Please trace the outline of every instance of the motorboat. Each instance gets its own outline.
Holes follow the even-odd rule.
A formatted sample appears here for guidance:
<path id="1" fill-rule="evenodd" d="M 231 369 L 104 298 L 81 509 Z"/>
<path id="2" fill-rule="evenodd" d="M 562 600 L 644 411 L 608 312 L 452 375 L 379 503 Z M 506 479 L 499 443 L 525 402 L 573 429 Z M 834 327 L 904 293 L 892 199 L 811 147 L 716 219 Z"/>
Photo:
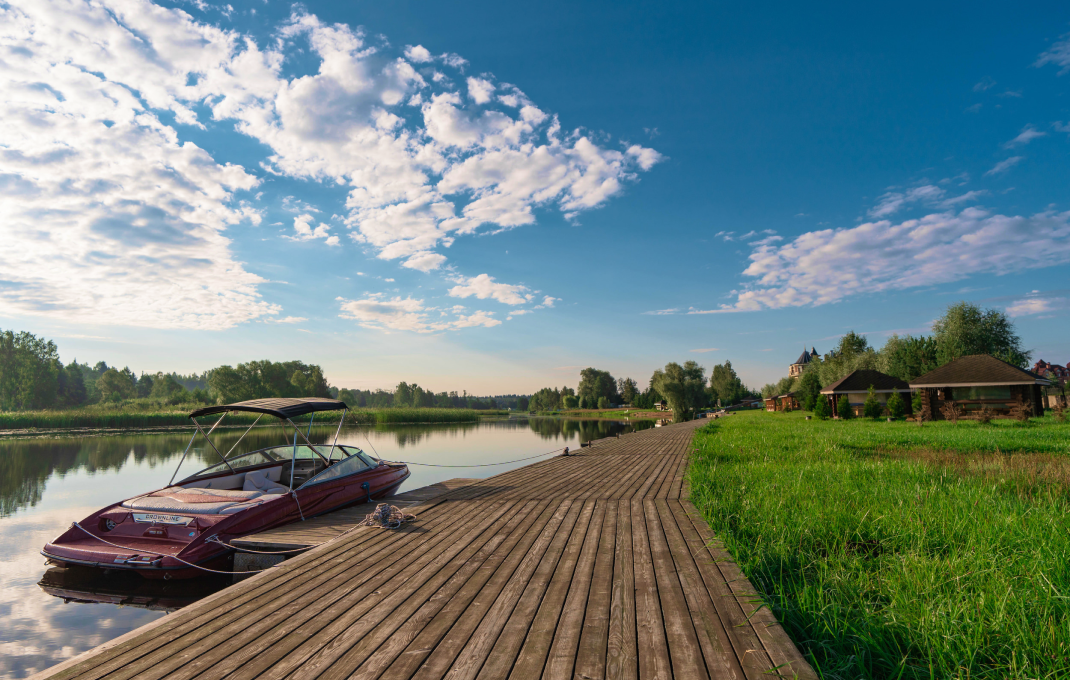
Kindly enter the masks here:
<path id="1" fill-rule="evenodd" d="M 392 497 L 410 473 L 406 465 L 381 461 L 356 447 L 338 444 L 338 437 L 348 409 L 343 401 L 320 398 L 270 398 L 202 408 L 189 414 L 196 429 L 168 486 L 112 504 L 71 525 L 67 531 L 49 543 L 41 551 L 52 566 L 81 566 L 136 572 L 148 578 L 187 578 L 224 570 L 235 549 L 229 544 L 233 539 L 310 518 L 353 505 Z M 293 428 L 294 436 L 283 444 L 243 453 L 234 453 L 241 441 L 266 414 Z M 210 436 L 230 413 L 257 413 L 257 418 L 225 455 L 219 451 Z M 221 461 L 177 482 L 174 481 L 197 437 L 202 436 Z M 309 439 L 317 412 L 343 411 L 332 444 L 313 444 Z M 220 415 L 207 432 L 197 418 Z M 307 433 L 292 420 L 310 414 Z"/>

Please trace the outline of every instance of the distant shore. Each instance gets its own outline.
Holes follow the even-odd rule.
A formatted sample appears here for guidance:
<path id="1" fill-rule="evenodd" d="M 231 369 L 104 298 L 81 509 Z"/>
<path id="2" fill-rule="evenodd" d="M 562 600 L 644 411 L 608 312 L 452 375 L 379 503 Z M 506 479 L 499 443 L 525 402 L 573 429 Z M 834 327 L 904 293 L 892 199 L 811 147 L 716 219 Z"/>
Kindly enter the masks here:
<path id="1" fill-rule="evenodd" d="M 188 414 L 201 406 L 189 404 L 169 410 L 111 409 L 98 406 L 67 410 L 7 412 L 0 413 L 0 439 L 55 436 L 96 436 L 126 432 L 166 432 L 186 430 L 193 426 Z M 432 408 L 399 408 L 365 409 L 358 408 L 347 412 L 346 423 L 355 425 L 398 424 L 477 423 L 481 417 L 511 415 L 512 411 Z M 257 419 L 254 414 L 229 414 L 219 427 L 248 427 Z M 323 412 L 316 415 L 315 424 L 338 424 L 339 412 Z"/>

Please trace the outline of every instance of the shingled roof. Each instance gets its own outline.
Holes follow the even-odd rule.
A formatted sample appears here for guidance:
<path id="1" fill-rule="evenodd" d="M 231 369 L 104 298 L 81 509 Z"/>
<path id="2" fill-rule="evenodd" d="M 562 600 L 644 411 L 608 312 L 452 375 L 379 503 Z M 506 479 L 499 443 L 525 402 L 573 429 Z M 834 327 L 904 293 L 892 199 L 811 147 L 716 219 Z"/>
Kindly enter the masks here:
<path id="1" fill-rule="evenodd" d="M 811 359 L 811 354 L 804 349 L 803 353 L 800 356 L 793 365 L 799 365 L 806 364 L 810 363 Z"/>
<path id="2" fill-rule="evenodd" d="M 821 394 L 830 394 L 867 392 L 870 386 L 873 386 L 876 392 L 906 391 L 911 387 L 904 381 L 879 371 L 867 369 L 859 369 L 821 390 Z"/>
<path id="3" fill-rule="evenodd" d="M 1036 375 L 987 354 L 978 354 L 961 357 L 911 381 L 910 388 L 958 386 L 989 386 L 1031 384 L 1049 385 L 1050 382 Z"/>

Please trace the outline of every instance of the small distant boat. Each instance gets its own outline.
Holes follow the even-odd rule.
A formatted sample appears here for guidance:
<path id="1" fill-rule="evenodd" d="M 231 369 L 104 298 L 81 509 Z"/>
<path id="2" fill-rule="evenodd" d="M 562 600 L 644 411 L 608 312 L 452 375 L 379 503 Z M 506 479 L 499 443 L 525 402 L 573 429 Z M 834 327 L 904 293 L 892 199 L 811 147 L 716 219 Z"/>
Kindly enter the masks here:
<path id="1" fill-rule="evenodd" d="M 77 523 L 40 551 L 55 566 L 84 566 L 112 570 L 129 570 L 150 578 L 188 578 L 224 569 L 233 551 L 230 540 L 350 506 L 391 497 L 410 474 L 407 466 L 374 459 L 359 448 L 336 444 L 347 408 L 343 401 L 319 398 L 278 398 L 254 400 L 199 409 L 189 415 L 196 429 L 168 486 L 109 505 Z M 293 442 L 230 456 L 233 451 L 265 414 L 289 424 L 294 430 Z M 332 445 L 313 445 L 292 419 L 304 415 L 343 410 Z M 225 455 L 219 452 L 209 435 L 232 412 L 258 413 L 257 419 Z M 221 461 L 174 484 L 174 480 L 198 434 L 206 439 Z M 206 433 L 197 418 L 221 413 L 220 417 Z"/>

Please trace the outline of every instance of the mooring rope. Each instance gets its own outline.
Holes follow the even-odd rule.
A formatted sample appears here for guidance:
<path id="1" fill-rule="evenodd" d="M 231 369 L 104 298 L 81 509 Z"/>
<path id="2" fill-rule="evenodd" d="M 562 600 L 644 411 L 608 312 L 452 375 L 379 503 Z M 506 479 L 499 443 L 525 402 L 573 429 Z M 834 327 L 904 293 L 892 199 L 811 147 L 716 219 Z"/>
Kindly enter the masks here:
<path id="1" fill-rule="evenodd" d="M 416 515 L 405 513 L 397 507 L 386 503 L 379 503 L 373 511 L 366 516 L 357 526 L 375 526 L 385 529 L 398 529 L 404 524 L 416 521 Z"/>
<path id="2" fill-rule="evenodd" d="M 301 519 L 301 521 L 305 521 L 298 497 L 295 490 L 291 489 L 289 494 L 292 495 L 298 508 Z"/>
<path id="3" fill-rule="evenodd" d="M 295 553 L 307 551 L 316 546 L 309 546 L 279 551 L 261 551 L 232 545 L 223 541 L 216 535 L 212 535 L 205 539 L 206 542 L 213 542 L 233 550 L 248 553 L 271 555 Z M 234 572 L 237 573 L 250 573 L 248 572 Z"/>

